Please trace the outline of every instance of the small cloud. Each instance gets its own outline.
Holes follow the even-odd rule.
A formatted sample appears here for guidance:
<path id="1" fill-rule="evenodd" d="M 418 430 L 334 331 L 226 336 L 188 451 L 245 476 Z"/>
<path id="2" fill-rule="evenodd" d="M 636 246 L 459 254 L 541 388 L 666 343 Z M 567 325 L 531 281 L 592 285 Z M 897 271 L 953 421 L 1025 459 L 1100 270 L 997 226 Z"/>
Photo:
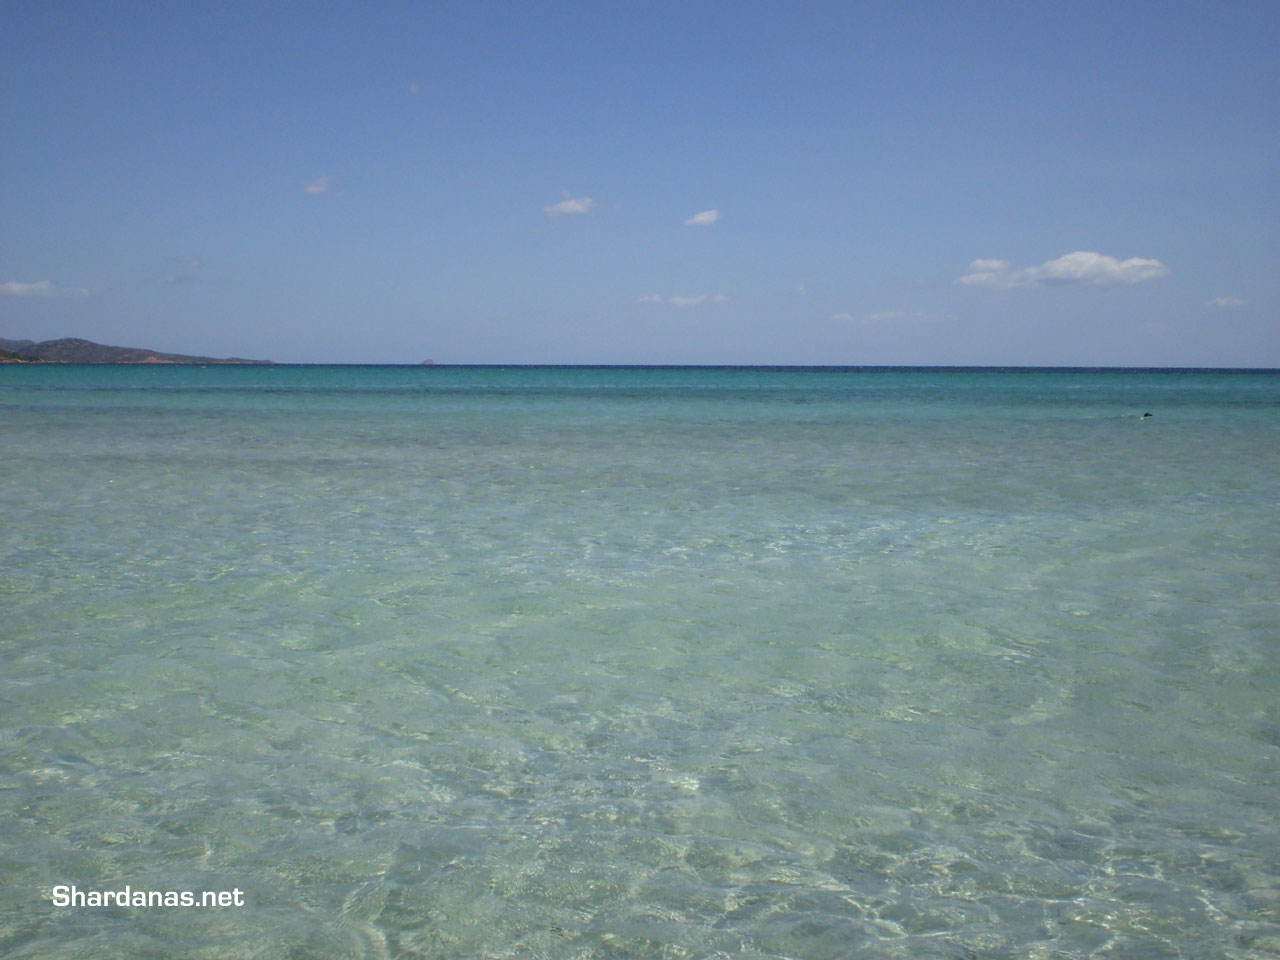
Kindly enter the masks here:
<path id="1" fill-rule="evenodd" d="M 308 183 L 304 188 L 305 192 L 312 194 L 322 194 L 327 192 L 331 189 L 333 182 L 333 177 L 329 175 L 322 175 Z"/>
<path id="2" fill-rule="evenodd" d="M 720 217 L 719 211 L 715 209 L 710 209 L 698 213 L 690 217 L 684 221 L 684 225 L 703 226 L 709 226 L 717 222 Z"/>
<path id="3" fill-rule="evenodd" d="M 1017 284 L 1011 261 L 996 259 L 979 259 L 971 262 L 966 275 L 958 279 L 958 283 L 987 286 L 1013 286 Z"/>
<path id="4" fill-rule="evenodd" d="M 855 315 L 850 313 L 839 313 L 832 315 L 831 319 L 850 323 L 867 324 L 891 324 L 930 323 L 947 319 L 946 317 L 922 311 L 902 311 L 893 310 L 881 312 Z"/>
<path id="5" fill-rule="evenodd" d="M 46 298 L 69 297 L 83 297 L 89 295 L 89 290 L 82 288 L 58 287 L 49 280 L 34 282 L 19 282 L 13 281 L 0 283 L 0 293 L 21 297 L 41 297 Z"/>
<path id="6" fill-rule="evenodd" d="M 937 315 L 922 311 L 885 311 L 866 315 L 862 318 L 865 322 L 882 323 L 925 322 L 930 322 L 943 319 Z"/>
<path id="7" fill-rule="evenodd" d="M 674 295 L 665 297 L 660 295 L 649 295 L 638 298 L 637 302 L 659 304 L 663 303 L 679 307 L 695 306 L 710 303 L 724 303 L 730 300 L 729 296 L 722 294 L 709 295 L 704 294 L 689 296 Z"/>
<path id="8" fill-rule="evenodd" d="M 586 214 L 596 208 L 597 204 L 592 198 L 588 197 L 575 198 L 567 197 L 560 202 L 543 208 L 543 213 L 550 217 L 578 216 Z"/>
<path id="9" fill-rule="evenodd" d="M 199 272 L 204 263 L 199 259 L 191 256 L 175 256 L 168 258 L 168 263 L 177 271 L 155 281 L 157 283 L 167 285 L 182 285 L 193 284 L 201 282 Z"/>
<path id="10" fill-rule="evenodd" d="M 1233 296 L 1225 296 L 1212 299 L 1209 303 L 1219 307 L 1230 308 L 1242 306 L 1248 302 L 1241 298 Z"/>
<path id="11" fill-rule="evenodd" d="M 421 91 L 420 85 L 416 81 L 409 83 L 408 89 L 409 93 L 415 97 L 420 95 Z"/>
<path id="12" fill-rule="evenodd" d="M 1077 251 L 1046 262 L 1039 266 L 1017 269 L 1008 260 L 994 259 L 972 260 L 967 273 L 955 282 L 968 285 L 1007 288 L 1026 286 L 1101 285 L 1133 284 L 1166 275 L 1169 271 L 1159 260 L 1146 258 L 1131 258 L 1123 261 L 1095 252 Z"/>

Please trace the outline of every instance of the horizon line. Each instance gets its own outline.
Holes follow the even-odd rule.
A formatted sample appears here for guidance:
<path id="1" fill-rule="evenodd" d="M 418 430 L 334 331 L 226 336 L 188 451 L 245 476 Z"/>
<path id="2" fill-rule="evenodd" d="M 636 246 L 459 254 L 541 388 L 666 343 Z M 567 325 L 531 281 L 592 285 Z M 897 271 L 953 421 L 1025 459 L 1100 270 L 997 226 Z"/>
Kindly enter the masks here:
<path id="1" fill-rule="evenodd" d="M 423 363 L 246 360 L 242 358 L 228 359 L 195 360 L 197 361 L 76 361 L 42 360 L 0 365 L 4 367 L 48 366 L 123 367 L 369 367 L 411 369 L 581 369 L 681 370 L 843 371 L 895 370 L 972 372 L 983 371 L 1102 372 L 1220 372 L 1280 373 L 1280 366 L 1217 366 L 1102 364 L 1073 365 L 1069 364 L 832 364 L 672 363 L 560 363 L 481 362 L 463 363 Z"/>

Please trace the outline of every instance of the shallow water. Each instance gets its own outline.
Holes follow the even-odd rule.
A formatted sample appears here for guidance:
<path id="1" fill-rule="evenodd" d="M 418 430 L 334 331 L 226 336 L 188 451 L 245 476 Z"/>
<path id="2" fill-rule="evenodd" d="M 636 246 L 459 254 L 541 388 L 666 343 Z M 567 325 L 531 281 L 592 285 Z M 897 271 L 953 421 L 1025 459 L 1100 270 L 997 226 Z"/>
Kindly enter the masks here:
<path id="1" fill-rule="evenodd" d="M 1280 525 L 1280 375 L 1271 372 L 249 367 L 106 367 L 0 366 L 0 604 L 0 954 L 15 957 L 339 957 L 1250 958 L 1280 955 Z M 54 907 L 50 890 L 59 883 L 86 889 L 244 890 L 241 908 Z"/>

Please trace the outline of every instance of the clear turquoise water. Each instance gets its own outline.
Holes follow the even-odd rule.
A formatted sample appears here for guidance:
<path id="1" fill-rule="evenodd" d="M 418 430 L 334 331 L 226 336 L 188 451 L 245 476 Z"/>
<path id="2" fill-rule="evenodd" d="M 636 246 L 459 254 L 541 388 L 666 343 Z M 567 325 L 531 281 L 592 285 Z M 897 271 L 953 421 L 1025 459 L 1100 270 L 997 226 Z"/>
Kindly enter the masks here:
<path id="1" fill-rule="evenodd" d="M 27 958 L 626 958 L 1256 958 L 1280 954 L 1280 374 L 1247 372 L 7 366 L 0 369 L 0 956 Z M 244 890 L 245 908 L 55 908 L 51 888 L 115 889 Z"/>

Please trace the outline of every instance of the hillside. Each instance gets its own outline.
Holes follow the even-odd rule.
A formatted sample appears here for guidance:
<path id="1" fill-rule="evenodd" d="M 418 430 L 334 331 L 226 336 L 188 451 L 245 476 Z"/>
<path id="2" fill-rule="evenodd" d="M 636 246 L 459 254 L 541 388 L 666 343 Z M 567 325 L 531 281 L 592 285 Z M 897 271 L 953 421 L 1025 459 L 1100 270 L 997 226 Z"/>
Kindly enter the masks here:
<path id="1" fill-rule="evenodd" d="M 144 348 L 109 346 L 78 338 L 65 338 L 40 342 L 28 340 L 11 340 L 0 338 L 0 362 L 38 361 L 72 363 L 95 363 L 252 364 L 271 363 L 272 361 L 252 360 L 237 358 L 216 358 L 165 353 Z"/>

